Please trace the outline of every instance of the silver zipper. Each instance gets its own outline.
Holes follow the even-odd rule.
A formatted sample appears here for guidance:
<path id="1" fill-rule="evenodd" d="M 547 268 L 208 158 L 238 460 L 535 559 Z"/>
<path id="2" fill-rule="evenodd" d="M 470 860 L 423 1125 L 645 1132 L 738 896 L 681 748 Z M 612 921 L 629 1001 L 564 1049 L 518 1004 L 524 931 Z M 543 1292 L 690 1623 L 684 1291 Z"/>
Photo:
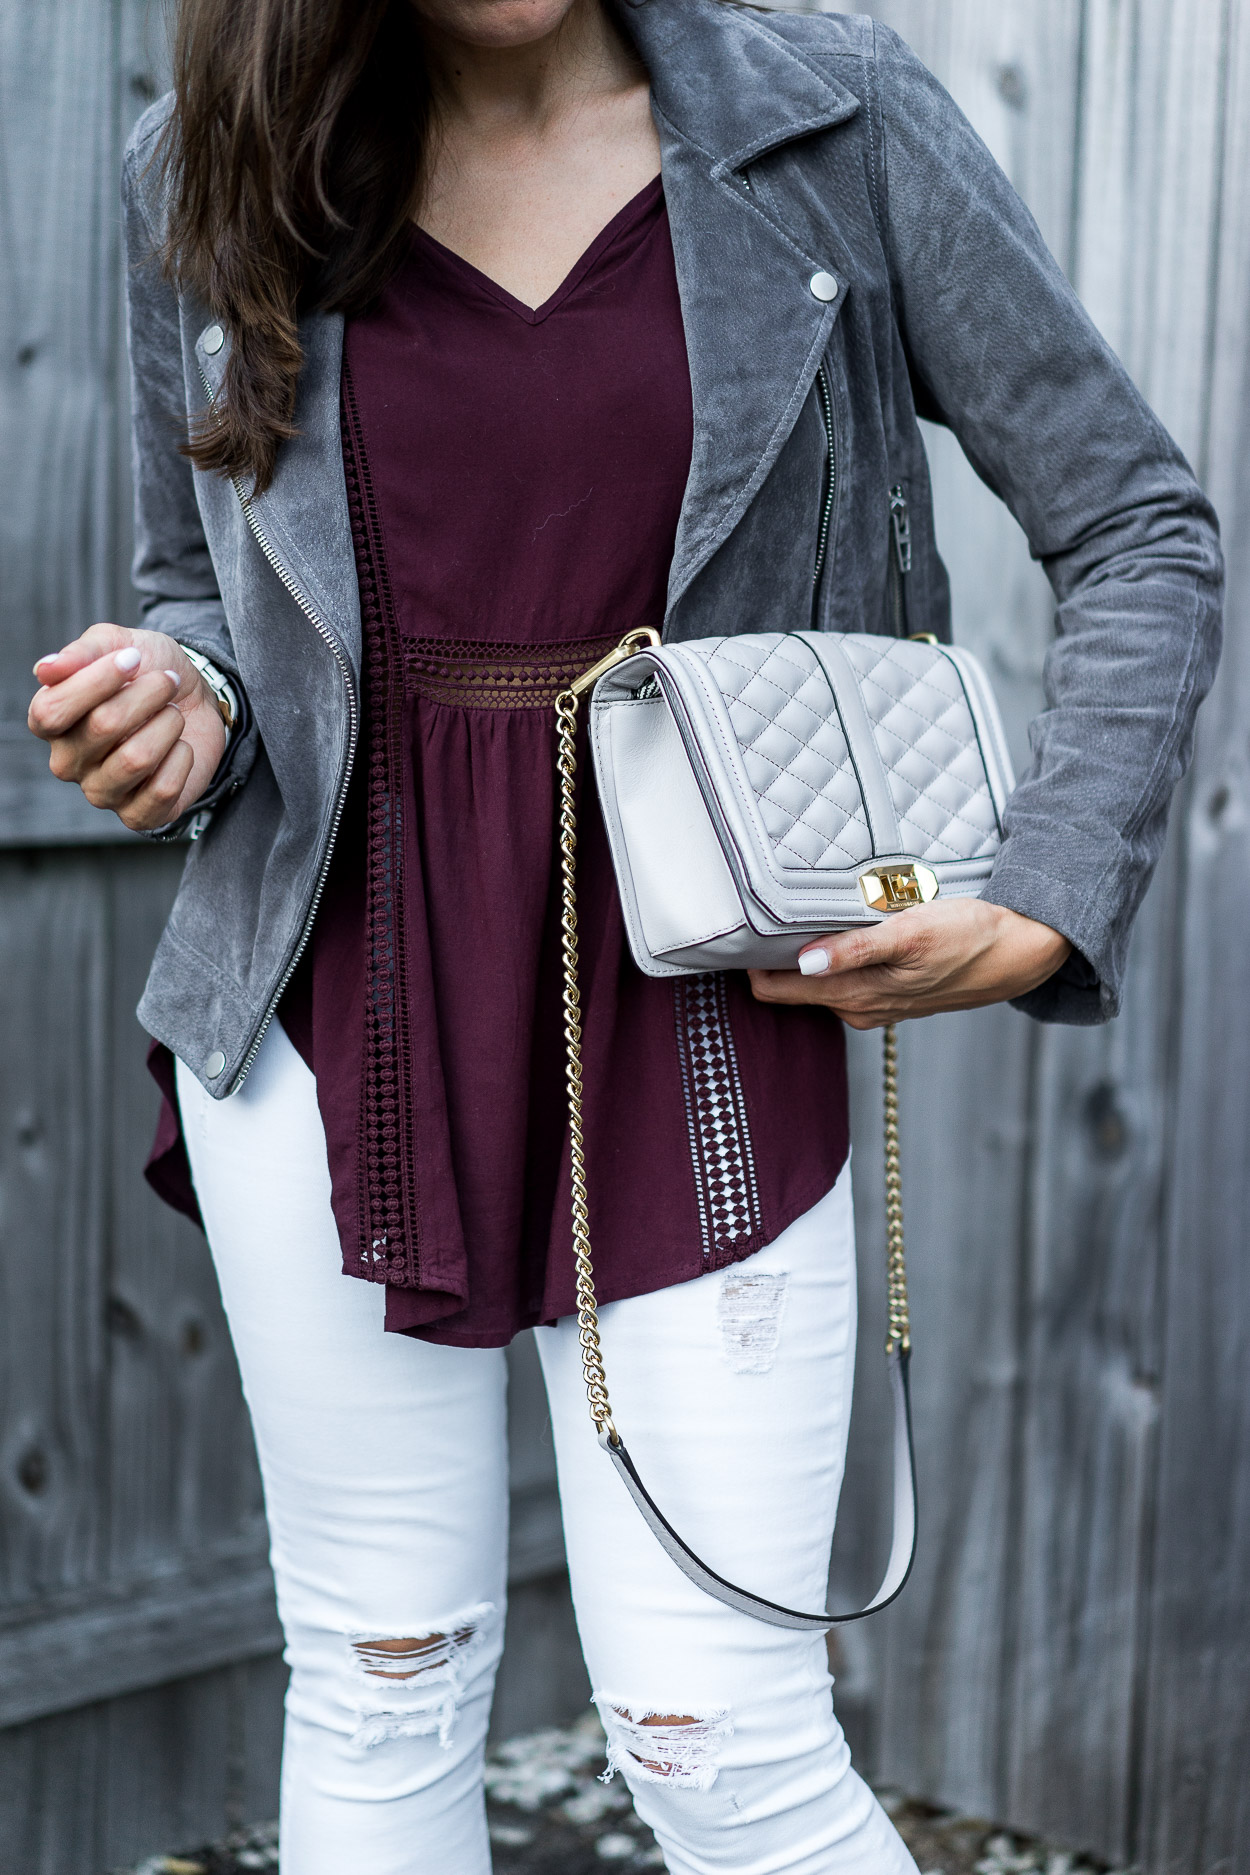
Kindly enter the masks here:
<path id="1" fill-rule="evenodd" d="M 902 637 L 906 635 L 906 607 L 903 581 L 912 569 L 912 545 L 908 504 L 902 484 L 894 484 L 889 491 L 889 504 L 892 551 L 889 564 L 889 586 L 891 606 L 891 624 L 895 636 Z"/>
<path id="2" fill-rule="evenodd" d="M 822 362 L 817 371 L 818 394 L 827 445 L 827 469 L 825 493 L 818 536 L 818 543 L 813 575 L 813 586 L 818 585 L 825 561 L 836 487 L 836 459 L 831 384 L 826 366 Z"/>
<path id="3" fill-rule="evenodd" d="M 889 500 L 894 546 L 900 575 L 909 574 L 912 566 L 912 547 L 908 504 L 902 484 L 891 486 Z"/>
<path id="4" fill-rule="evenodd" d="M 343 676 L 349 704 L 349 739 L 325 851 L 306 919 L 297 946 L 278 984 L 229 1092 L 233 1094 L 241 1087 L 254 1062 L 282 996 L 306 948 L 323 894 L 343 814 L 359 738 L 359 711 L 353 670 L 333 631 L 308 602 L 283 564 L 254 514 L 250 499 L 237 476 L 230 478 L 251 533 L 277 577 L 339 662 Z M 211 405 L 215 405 L 215 392 L 201 364 L 199 372 Z"/>

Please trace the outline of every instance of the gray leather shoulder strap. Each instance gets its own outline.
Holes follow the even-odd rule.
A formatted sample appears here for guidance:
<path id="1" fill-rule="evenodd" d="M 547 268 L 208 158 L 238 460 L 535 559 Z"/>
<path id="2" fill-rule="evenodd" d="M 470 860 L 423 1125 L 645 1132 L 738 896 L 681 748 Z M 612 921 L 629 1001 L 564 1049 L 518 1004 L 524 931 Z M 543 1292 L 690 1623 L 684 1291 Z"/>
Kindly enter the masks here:
<path id="1" fill-rule="evenodd" d="M 887 1355 L 893 1407 L 893 1534 L 888 1564 L 879 1589 L 866 1607 L 846 1613 L 796 1611 L 729 1582 L 708 1566 L 689 1548 L 653 1500 L 618 1434 L 615 1445 L 605 1427 L 599 1429 L 599 1440 L 652 1532 L 679 1569 L 705 1593 L 724 1604 L 769 1625 L 795 1630 L 821 1631 L 877 1613 L 897 1597 L 908 1579 L 916 1552 L 917 1498 L 910 1405 L 909 1352 L 905 1350 Z"/>

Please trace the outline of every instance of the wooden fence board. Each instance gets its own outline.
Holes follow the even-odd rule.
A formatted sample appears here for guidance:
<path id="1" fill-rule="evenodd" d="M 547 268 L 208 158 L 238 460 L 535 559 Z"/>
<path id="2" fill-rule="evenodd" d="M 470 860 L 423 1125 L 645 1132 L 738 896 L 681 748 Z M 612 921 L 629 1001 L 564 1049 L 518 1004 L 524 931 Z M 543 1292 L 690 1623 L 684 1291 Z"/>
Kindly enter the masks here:
<path id="1" fill-rule="evenodd" d="M 1001 1695 L 1011 1522 L 1018 1269 L 1012 1254 L 1028 1091 L 1029 1035 L 1010 1013 L 1000 1010 L 905 1027 L 899 1036 L 903 1060 L 904 1198 L 908 1221 L 915 1351 L 913 1366 L 923 1542 L 907 1596 L 870 1631 L 879 1679 L 875 1774 L 921 1794 L 940 1794 L 970 1810 L 992 1814 L 1001 1787 Z M 886 1495 L 884 1414 L 880 1403 L 882 1216 L 878 1154 L 859 1151 L 861 1116 L 880 1099 L 879 1036 L 855 1040 L 856 1183 L 864 1325 L 859 1362 L 858 1412 L 871 1386 L 877 1393 L 878 1448 L 871 1478 L 860 1458 L 859 1494 L 870 1488 L 878 1522 Z M 978 1097 L 988 1071 L 1001 1095 L 992 1119 Z M 842 1518 L 857 1515 L 857 1496 L 848 1492 Z M 840 1647 L 865 1645 L 848 1630 Z"/>
<path id="2" fill-rule="evenodd" d="M 79 1586 L 98 1571 L 101 1542 L 100 1427 L 104 1377 L 101 1279 L 104 1253 L 102 1164 L 94 1118 L 103 1098 L 106 928 L 101 880 L 93 860 L 81 856 L 61 864 L 32 856 L 0 859 L 0 1032 L 5 1038 L 5 1072 L 0 1087 L 0 1232 L 3 1238 L 0 1391 L 0 1608 Z"/>
<path id="3" fill-rule="evenodd" d="M 1203 471 L 1209 410 L 1211 293 L 1220 232 L 1219 202 L 1224 186 L 1223 124 L 1229 0 L 1141 0 L 1130 8 L 1120 0 L 1087 0 L 1087 46 L 1082 75 L 1081 163 L 1075 217 L 1073 278 L 1082 299 L 1142 390 L 1199 470 Z"/>
<path id="4" fill-rule="evenodd" d="M 1134 1852 L 1138 1836 L 1136 1760 L 1157 1462 L 1162 1211 L 1170 1148 L 1168 1091 L 1173 1057 L 1177 856 L 1173 841 L 1137 926 L 1123 1015 L 1111 1031 L 1047 1035 L 1042 1048 L 1028 1312 L 1029 1339 L 1012 1777 L 1007 1810 L 1015 1820 L 1122 1859 Z M 1165 0 L 1131 9 L 1097 0 L 1087 10 L 1082 86 L 1081 164 L 1072 251 L 1075 284 L 1134 375 L 1196 459 L 1202 458 L 1205 402 L 1202 392 L 1215 195 L 1219 180 L 1218 98 L 1222 68 L 1222 9 L 1217 5 L 1177 9 Z"/>
<path id="5" fill-rule="evenodd" d="M 242 1768 L 240 1761 L 241 1688 L 237 1668 L 228 1668 L 154 1687 L 98 1708 L 102 1733 L 100 1839 L 96 1866 L 102 1870 L 131 1865 L 144 1854 L 192 1847 L 241 1822 Z"/>
<path id="6" fill-rule="evenodd" d="M 1167 961 L 1147 922 L 1135 961 L 1135 1008 L 1110 1031 L 1086 1031 L 1042 1040 L 1024 1313 L 1025 1349 L 1020 1448 L 1020 1524 L 1012 1563 L 1018 1589 L 1013 1627 L 1008 1779 L 1003 1813 L 1062 1841 L 1126 1859 L 1134 1838 L 1133 1785 L 1140 1640 L 1157 1451 L 1156 1310 L 1165 1111 L 1161 1076 L 1170 1009 L 1166 998 L 1151 999 Z"/>
<path id="7" fill-rule="evenodd" d="M 238 1731 L 243 1741 L 242 1775 L 239 1787 L 239 1805 L 244 1823 L 276 1817 L 284 1715 L 284 1699 L 289 1670 L 279 1655 L 244 1662 L 232 1669 L 240 1686 Z"/>
<path id="8" fill-rule="evenodd" d="M 180 848 L 115 853 L 107 860 L 113 969 L 111 975 L 112 1061 L 109 1127 L 111 1226 L 107 1317 L 110 1328 L 108 1451 L 109 1571 L 114 1577 L 169 1568 L 174 1558 L 202 1559 L 222 1543 L 236 1550 L 244 1539 L 262 1557 L 266 1546 L 263 1505 L 251 1434 L 213 1269 L 201 1233 L 160 1201 L 142 1179 L 142 1159 L 155 1122 L 159 1096 L 145 1066 L 147 1040 L 133 1015 L 150 959 L 176 889 L 185 854 Z"/>
<path id="9" fill-rule="evenodd" d="M 15 1730 L 0 1731 L 0 1875 L 101 1875 L 97 1818 L 102 1781 L 102 1737 L 98 1708 L 83 1708 Z"/>
<path id="10" fill-rule="evenodd" d="M 218 1838 L 231 1827 L 276 1814 L 283 1670 L 277 1661 L 247 1662 L 100 1704 L 89 1705 L 0 1733 L 0 1875 L 102 1875 L 153 1854 Z"/>
<path id="11" fill-rule="evenodd" d="M 991 1082 L 960 1100 L 959 1023 L 922 1042 L 904 1030 L 909 1204 L 916 1286 L 920 1416 L 939 1449 L 921 1458 L 926 1508 L 944 1518 L 964 1462 L 985 1467 L 980 1507 L 959 1506 L 955 1518 L 974 1554 L 955 1556 L 955 1578 L 990 1558 L 989 1636 L 966 1628 L 936 1560 L 874 1634 L 844 1637 L 857 1709 L 877 1774 L 1116 1855 L 1141 1841 L 1141 1729 L 1155 1517 L 1170 1515 L 1158 1473 L 1162 1212 L 1172 1159 L 1170 1092 L 1176 1042 L 1178 842 L 1174 841 L 1139 924 L 1123 1019 L 1110 1034 L 1039 1033 L 1022 1096 L 997 1065 Z M 1227 35 L 1243 15 L 1238 4 L 1099 1 L 1064 9 L 886 0 L 871 10 L 898 29 L 946 82 L 1019 186 L 1104 330 L 1200 469 L 1207 467 L 1211 400 L 1210 287 L 1229 244 L 1228 173 L 1247 174 L 1246 149 L 1222 166 L 1224 124 L 1245 124 L 1250 95 L 1226 101 Z M 953 1321 L 923 1304 L 929 1248 L 986 1269 L 988 1247 L 975 1226 L 963 1242 L 933 1212 L 917 1166 L 940 1163 L 912 1083 L 949 1088 L 959 1147 L 985 1118 L 988 1086 L 1010 1129 L 1026 1122 L 1034 1141 L 1000 1183 L 1001 1253 L 1019 1274 L 1016 1377 L 998 1403 L 1000 1449 L 968 1442 L 968 1416 L 954 1413 L 976 1313 Z M 1040 660 L 1050 633 L 1051 600 L 1009 519 L 976 488 L 951 438 L 929 434 L 940 544 L 951 565 L 957 636 L 985 655 L 1007 708 L 1013 740 L 1037 703 Z M 857 1181 L 871 1290 L 880 1201 L 867 1192 L 862 1152 Z M 852 1464 L 843 1513 L 864 1520 L 864 1476 Z M 856 1043 L 861 1099 L 875 1099 L 875 1061 Z M 960 1379 L 923 1375 L 925 1335 Z M 1215 405 L 1243 425 L 1247 387 L 1241 381 Z M 946 1694 L 931 1698 L 924 1680 L 930 1634 Z M 1240 364 L 1247 351 L 1244 311 L 1223 349 Z M 1247 267 L 1241 266 L 1223 317 L 1244 306 Z M 996 1327 L 1012 1304 L 1008 1283 L 991 1300 Z M 1184 1711 L 1179 1662 L 1168 1695 Z M 927 1521 L 923 1545 L 942 1540 Z"/>
<path id="12" fill-rule="evenodd" d="M 1245 931 L 1250 923 L 1250 684 L 1247 526 L 1250 522 L 1250 467 L 1244 438 L 1250 398 L 1250 9 L 1239 3 L 1227 9 L 1228 41 L 1220 71 L 1227 87 L 1216 116 L 1223 152 L 1209 357 L 1207 479 L 1222 518 L 1229 574 L 1226 649 L 1221 673 L 1202 722 L 1186 826 L 1179 989 L 1183 1029 L 1177 1077 L 1175 1171 L 1169 1214 L 1158 1531 L 1154 1560 L 1150 1663 L 1143 1731 L 1141 1790 L 1145 1865 L 1160 1875 L 1235 1875 L 1250 1864 L 1250 1444 L 1250 1269 L 1247 1262 L 1250 1015 L 1247 1008 Z"/>
<path id="13" fill-rule="evenodd" d="M 241 1825 L 276 1814 L 279 1736 L 266 1721 L 258 1732 L 253 1717 L 256 1705 L 250 1681 L 258 1672 L 266 1703 L 281 1691 L 265 1668 L 239 1664 L 113 1701 L 98 1709 L 103 1735 L 101 1761 L 103 1797 L 95 1872 L 133 1866 L 138 1859 L 164 1850 L 189 1849 Z"/>
<path id="14" fill-rule="evenodd" d="M 88 0 L 51 0 L 32 8 L 11 2 L 0 7 L 0 401 L 5 448 L 0 468 L 0 585 L 5 594 L 6 627 L 0 684 L 0 841 L 39 840 L 46 829 L 54 839 L 117 837 L 105 818 L 46 774 L 46 763 L 22 732 L 35 657 L 61 644 L 95 619 L 135 615 L 117 548 L 121 446 L 117 157 L 124 132 L 116 86 L 119 7 Z"/>
<path id="15" fill-rule="evenodd" d="M 112 1097 L 98 1106 L 109 1125 L 93 1142 L 109 1162 L 77 1209 L 110 1216 L 108 1232 L 69 1231 L 80 1249 L 93 1241 L 99 1263 L 92 1328 L 107 1325 L 98 1396 L 79 1416 L 95 1428 L 99 1442 L 81 1476 L 74 1531 L 87 1519 L 99 1535 L 93 1562 L 83 1554 L 77 1594 L 51 1594 L 61 1584 L 21 1577 L 8 1620 L 0 1613 L 0 1726 L 270 1652 L 280 1645 L 266 1556 L 267 1538 L 251 1436 L 207 1249 L 199 1232 L 167 1210 L 146 1187 L 139 1170 L 157 1105 L 132 1009 L 182 864 L 179 851 L 148 848 L 122 855 L 7 862 L 19 877 L 37 876 L 51 895 L 43 921 L 0 889 L 27 946 L 5 978 L 24 999 L 37 959 L 54 948 L 50 927 L 57 929 L 62 965 L 105 1006 L 96 1042 Z M 527 1336 L 511 1352 L 512 1525 L 509 1574 L 515 1585 L 563 1568 L 563 1547 L 545 1398 L 535 1352 Z M 58 1032 L 49 1045 L 41 1008 L 31 1012 L 50 1069 L 73 1081 L 77 1042 Z M 64 903 L 91 915 L 80 943 L 65 953 Z M 31 1329 L 29 1310 L 9 1316 L 27 1348 L 41 1355 L 49 1331 Z M 15 1086 L 32 1093 L 26 1062 L 9 1055 Z M 87 1087 L 75 1136 L 92 1137 Z M 43 1206 L 49 1167 L 43 1163 L 33 1206 Z M 10 1370 L 24 1403 L 30 1399 L 19 1370 Z M 26 1110 L 18 1124 L 37 1134 L 38 1122 Z M 5 1258 L 9 1280 L 21 1280 L 17 1260 Z M 71 1532 L 63 1542 L 77 1557 L 80 1539 Z M 77 1023 L 76 1009 L 64 1001 L 64 1022 Z"/>
<path id="16" fill-rule="evenodd" d="M 917 1346 L 915 1368 L 923 1530 L 920 1565 L 904 1600 L 871 1632 L 838 1637 L 872 1770 L 891 1781 L 983 1814 L 1003 1814 L 1006 1793 L 1022 1402 L 1021 1295 L 1036 1035 L 1024 1019 L 1000 1009 L 918 1025 L 902 1032 L 905 1171 Z M 1032 205 L 1053 245 L 1066 252 L 1072 203 L 1079 7 L 1027 9 L 967 1 L 938 9 L 903 0 L 871 9 L 902 34 L 947 83 Z M 1040 704 L 1040 663 L 1050 636 L 1053 601 L 1014 521 L 976 478 L 948 433 L 925 429 L 934 477 L 938 537 L 952 576 L 956 636 L 983 655 L 1001 694 L 1016 762 L 1027 759 L 1026 723 Z M 880 1184 L 878 1165 L 879 1040 L 853 1039 L 857 1204 L 866 1326 L 879 1284 Z M 867 1490 L 880 1502 L 880 1405 L 876 1476 L 861 1454 L 849 1478 L 842 1521 L 864 1519 Z M 881 1354 L 873 1331 L 861 1342 L 859 1416 Z"/>
<path id="17" fill-rule="evenodd" d="M 504 1650 L 497 1679 L 490 1728 L 491 1739 L 505 1739 L 540 1726 L 565 1724 L 585 1714 L 590 1698 L 590 1686 L 582 1656 L 565 1575 L 548 1574 L 510 1585 Z"/>
<path id="18" fill-rule="evenodd" d="M 565 1556 L 554 1457 L 544 1382 L 532 1334 L 523 1334 L 508 1350 L 508 1410 L 510 1457 L 509 1583 L 518 1584 L 565 1568 Z"/>
<path id="19" fill-rule="evenodd" d="M 94 1702 L 209 1670 L 227 1663 L 273 1653 L 281 1647 L 271 1575 L 264 1550 L 245 1549 L 233 1555 L 220 1545 L 216 1556 L 202 1563 L 183 1562 L 161 1574 L 92 1588 L 79 1596 L 24 1606 L 20 1617 L 0 1624 L 0 1726 L 17 1724 L 83 1703 Z"/>

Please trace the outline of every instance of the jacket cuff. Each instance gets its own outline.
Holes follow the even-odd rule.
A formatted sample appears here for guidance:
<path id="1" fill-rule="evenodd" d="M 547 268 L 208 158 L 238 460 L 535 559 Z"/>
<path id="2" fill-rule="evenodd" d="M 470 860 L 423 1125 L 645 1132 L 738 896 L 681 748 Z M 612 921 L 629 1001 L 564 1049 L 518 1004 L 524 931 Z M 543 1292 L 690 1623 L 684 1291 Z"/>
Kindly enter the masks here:
<path id="1" fill-rule="evenodd" d="M 1061 880 L 1039 870 L 1012 852 L 1009 839 L 980 897 L 1047 925 L 1068 939 L 1074 951 L 1051 978 L 1012 1002 L 1012 1006 L 1041 1021 L 1088 1027 L 1112 1019 L 1119 1011 L 1123 982 L 1125 944 L 1121 933 L 1131 920 L 1132 909 L 1125 910 L 1120 892 L 1108 888 L 1107 872 L 1114 876 L 1114 868 Z"/>
<path id="2" fill-rule="evenodd" d="M 1033 990 L 1011 1000 L 1011 1006 L 1039 1021 L 1078 1026 L 1093 1026 L 1104 1022 L 1113 1011 L 1105 1010 L 1098 975 L 1084 956 L 1075 948 L 1058 972 Z"/>

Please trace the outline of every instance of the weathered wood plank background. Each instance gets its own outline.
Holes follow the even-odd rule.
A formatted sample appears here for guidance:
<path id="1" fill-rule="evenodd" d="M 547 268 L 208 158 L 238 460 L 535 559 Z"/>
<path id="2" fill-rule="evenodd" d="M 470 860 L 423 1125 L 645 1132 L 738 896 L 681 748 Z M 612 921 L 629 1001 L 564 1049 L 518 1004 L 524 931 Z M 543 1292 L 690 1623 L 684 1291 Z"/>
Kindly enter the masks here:
<path id="1" fill-rule="evenodd" d="M 1228 649 L 1163 865 L 1139 921 L 1124 1015 L 1104 1031 L 1039 1030 L 1005 1009 L 942 1019 L 904 1032 L 906 1184 L 914 1274 L 923 1536 L 917 1578 L 895 1611 L 842 1639 L 844 1702 L 871 1773 L 911 1790 L 1169 1875 L 1227 1875 L 1250 1867 L 1250 1289 L 1246 1217 L 1250 1039 L 1244 937 L 1250 911 L 1246 515 L 1250 500 L 1250 318 L 1250 7 L 1232 0 L 883 0 L 866 8 L 901 33 L 947 84 L 1018 186 L 1097 321 L 1190 457 L 1222 516 L 1229 562 Z M 978 482 L 948 435 L 931 435 L 940 540 L 952 573 L 957 635 L 984 655 L 1009 709 L 1019 758 L 1051 627 L 1050 593 L 1012 520 Z M 879 1319 L 876 1042 L 855 1038 L 865 1316 Z M 862 1585 L 880 1494 L 869 1410 L 863 1411 L 843 1523 L 846 1581 Z M 860 1397 L 877 1382 L 877 1345 L 864 1338 Z"/>
<path id="2" fill-rule="evenodd" d="M 90 1875 L 275 1811 L 283 1681 L 259 1481 L 213 1273 L 200 1236 L 151 1197 L 137 1171 L 156 1110 L 133 1010 L 183 859 L 135 840 L 46 775 L 46 755 L 24 730 L 32 660 L 95 618 L 131 619 L 128 445 L 118 215 L 119 154 L 134 118 L 165 86 L 163 13 L 151 0 L 0 0 L 0 730 L 0 1654 L 0 1875 Z M 504 1732 L 572 1715 L 587 1695 L 571 1625 L 541 1382 L 528 1346 L 514 1361 L 513 1606 L 496 1718 Z"/>
<path id="3" fill-rule="evenodd" d="M 1237 1875 L 1250 1865 L 1250 1388 L 1250 1280 L 1245 1259 L 1250 1038 L 1242 935 L 1250 912 L 1250 638 L 1244 561 L 1250 491 L 1250 5 L 1224 0 L 884 0 L 874 9 L 935 67 L 1012 175 L 1101 326 L 1189 453 L 1223 516 L 1230 563 L 1229 648 L 1163 869 L 1142 912 L 1125 1015 L 1104 1032 L 1041 1031 L 1006 1009 L 938 1020 L 904 1032 L 906 1184 L 914 1277 L 924 1541 L 916 1579 L 896 1611 L 839 1639 L 839 1705 L 873 1776 L 1167 1875 Z M 149 1196 L 135 1168 L 154 1103 L 131 1010 L 181 859 L 127 839 L 50 780 L 23 727 L 32 659 L 94 617 L 132 617 L 116 192 L 119 151 L 133 117 L 163 85 L 160 11 L 149 0 L 0 1 L 0 1035 L 0 1875 L 88 1875 L 273 1809 L 282 1684 L 255 1464 L 204 1244 Z M 943 434 L 931 435 L 942 544 L 952 570 L 958 634 L 989 661 L 1021 755 L 1051 626 L 1050 594 L 1015 528 Z M 504 1731 L 575 1706 L 584 1691 L 571 1645 L 540 1384 L 527 1348 L 514 1368 L 514 1617 L 497 1718 Z M 865 1335 L 857 1416 L 835 1573 L 845 1594 L 866 1585 L 882 1545 L 877 1041 L 854 1038 Z"/>

